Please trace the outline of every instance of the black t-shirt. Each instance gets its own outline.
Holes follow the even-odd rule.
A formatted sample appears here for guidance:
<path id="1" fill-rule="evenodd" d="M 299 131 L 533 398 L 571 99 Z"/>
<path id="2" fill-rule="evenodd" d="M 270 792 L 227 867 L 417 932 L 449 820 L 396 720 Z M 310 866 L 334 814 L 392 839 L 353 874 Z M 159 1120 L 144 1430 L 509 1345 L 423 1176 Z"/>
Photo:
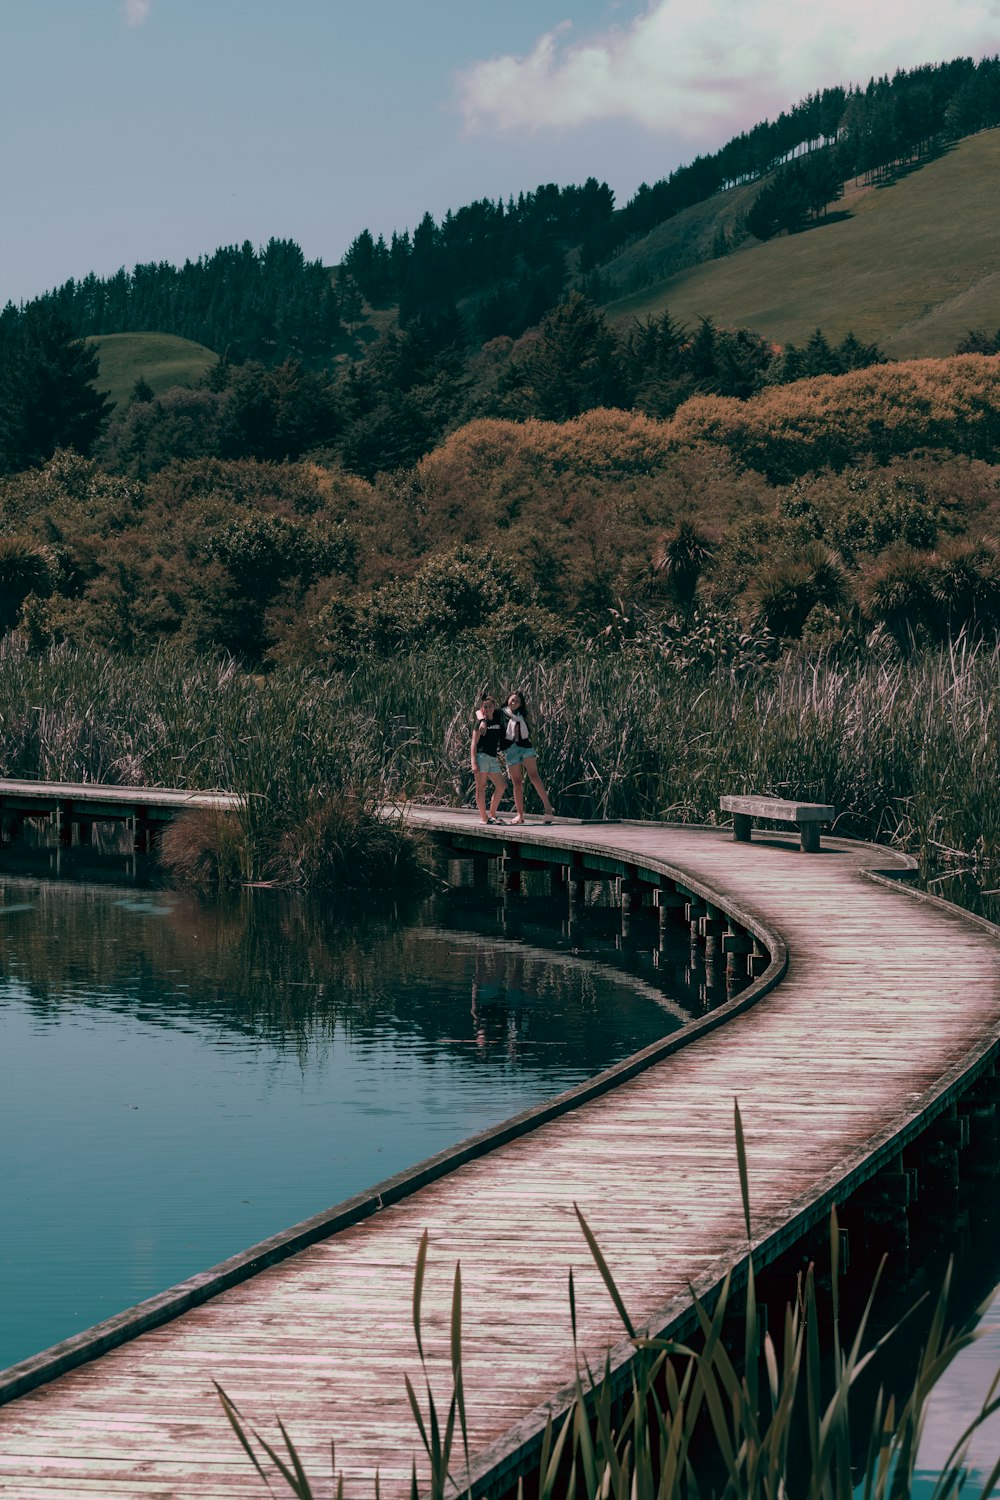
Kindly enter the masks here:
<path id="1" fill-rule="evenodd" d="M 491 756 L 496 757 L 500 748 L 504 727 L 504 722 L 498 710 L 495 710 L 491 718 L 487 720 L 480 720 L 479 723 L 483 725 L 476 747 L 477 753 L 484 753 Z"/>

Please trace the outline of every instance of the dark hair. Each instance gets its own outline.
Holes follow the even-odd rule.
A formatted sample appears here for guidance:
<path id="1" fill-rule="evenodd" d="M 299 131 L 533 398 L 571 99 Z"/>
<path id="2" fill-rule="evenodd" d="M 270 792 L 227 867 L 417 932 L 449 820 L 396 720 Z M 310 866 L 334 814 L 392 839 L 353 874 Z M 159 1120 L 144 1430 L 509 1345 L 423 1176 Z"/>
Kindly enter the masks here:
<path id="1" fill-rule="evenodd" d="M 512 689 L 507 695 L 504 701 L 506 706 L 509 701 L 510 696 L 515 694 L 519 697 L 521 706 L 518 711 L 525 720 L 530 730 L 530 719 L 525 694 L 519 689 Z"/>
<path id="2" fill-rule="evenodd" d="M 494 702 L 497 701 L 494 693 L 487 689 L 481 693 L 481 703 L 491 698 Z"/>

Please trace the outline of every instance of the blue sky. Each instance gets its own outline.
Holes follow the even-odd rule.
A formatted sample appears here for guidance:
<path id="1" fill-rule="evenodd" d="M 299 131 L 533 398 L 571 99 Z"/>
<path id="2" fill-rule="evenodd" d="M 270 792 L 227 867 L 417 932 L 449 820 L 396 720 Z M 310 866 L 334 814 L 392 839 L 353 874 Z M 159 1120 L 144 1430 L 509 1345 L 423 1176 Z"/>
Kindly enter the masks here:
<path id="1" fill-rule="evenodd" d="M 768 0 L 553 0 L 281 0 L 0 0 L 0 45 L 5 67 L 0 103 L 0 164 L 5 192 L 0 232 L 0 302 L 25 299 L 70 277 L 161 259 L 178 262 L 235 241 L 294 237 L 309 255 L 333 264 L 362 226 L 387 233 L 480 196 L 506 195 L 545 182 L 606 178 L 622 202 L 637 188 L 817 87 L 915 63 L 1000 50 L 1000 0 L 879 0 L 830 0 L 804 8 Z"/>

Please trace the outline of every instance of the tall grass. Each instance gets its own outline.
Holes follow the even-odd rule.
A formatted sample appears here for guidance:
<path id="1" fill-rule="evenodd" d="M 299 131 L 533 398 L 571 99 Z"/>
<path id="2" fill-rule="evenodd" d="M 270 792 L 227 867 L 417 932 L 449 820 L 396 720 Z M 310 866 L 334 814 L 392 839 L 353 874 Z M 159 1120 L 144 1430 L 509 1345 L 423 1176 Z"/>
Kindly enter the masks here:
<path id="1" fill-rule="evenodd" d="M 631 650 L 543 664 L 513 657 L 497 660 L 444 650 L 367 666 L 344 684 L 355 703 L 390 707 L 414 728 L 407 752 L 396 760 L 400 785 L 416 795 L 432 793 L 449 799 L 464 795 L 467 740 L 475 695 L 487 680 L 494 688 L 524 687 L 531 707 L 543 773 L 563 812 L 589 817 L 714 819 L 722 792 L 755 791 L 828 802 L 837 806 L 839 831 L 898 843 L 916 851 L 946 847 L 983 863 L 1000 858 L 1000 802 L 995 793 L 1000 745 L 1000 649 L 961 643 L 903 660 L 894 655 L 842 662 L 828 658 L 752 668 L 683 672 L 653 651 Z"/>
<path id="2" fill-rule="evenodd" d="M 379 822 L 376 807 L 395 798 L 429 798 L 461 803 L 470 800 L 469 744 L 475 705 L 484 686 L 526 691 L 544 778 L 564 814 L 596 818 L 715 819 L 720 793 L 750 791 L 830 802 L 838 808 L 838 830 L 927 852 L 953 851 L 968 862 L 987 865 L 1000 860 L 1000 799 L 995 795 L 1000 739 L 1000 648 L 961 643 L 904 660 L 892 655 L 686 671 L 649 648 L 538 662 L 517 653 L 443 647 L 364 663 L 348 675 L 284 667 L 258 679 L 227 662 L 189 662 L 164 651 L 142 662 L 63 648 L 41 657 L 9 653 L 0 663 L 0 775 L 230 789 L 245 797 L 238 842 L 220 855 L 239 879 L 311 884 L 333 878 L 368 882 L 387 879 L 412 850 L 401 830 Z"/>
<path id="3" fill-rule="evenodd" d="M 734 1302 L 732 1278 L 727 1275 L 713 1307 L 694 1300 L 700 1336 L 697 1346 L 646 1335 L 635 1326 L 593 1233 L 577 1207 L 580 1227 L 634 1352 L 624 1396 L 615 1395 L 608 1360 L 597 1377 L 576 1345 L 575 1292 L 570 1272 L 569 1297 L 576 1365 L 574 1393 L 556 1431 L 549 1418 L 533 1475 L 532 1492 L 541 1500 L 695 1500 L 706 1494 L 717 1500 L 853 1500 L 907 1500 L 914 1492 L 920 1439 L 928 1400 L 949 1363 L 976 1337 L 973 1328 L 950 1329 L 947 1316 L 950 1272 L 944 1280 L 908 1390 L 899 1397 L 878 1392 L 859 1400 L 858 1382 L 891 1334 L 864 1350 L 878 1275 L 852 1338 L 846 1341 L 841 1329 L 839 1287 L 839 1227 L 834 1213 L 830 1223 L 831 1289 L 829 1328 L 823 1331 L 814 1267 L 808 1267 L 775 1335 L 768 1330 L 757 1306 L 752 1257 L 748 1264 L 741 1349 L 730 1356 L 725 1335 Z M 411 1316 L 425 1388 L 420 1399 L 407 1376 L 405 1390 L 426 1460 L 422 1486 L 414 1463 L 410 1494 L 435 1500 L 473 1492 L 462 1365 L 462 1289 L 460 1265 L 456 1266 L 449 1333 L 451 1389 L 443 1410 L 428 1378 L 420 1306 L 427 1257 L 427 1232 L 419 1243 Z M 315 1500 L 317 1492 L 291 1436 L 279 1419 L 280 1447 L 250 1427 L 221 1387 L 217 1387 L 227 1417 L 245 1453 L 271 1494 L 273 1477 L 299 1500 Z M 979 1410 L 955 1442 L 933 1486 L 921 1484 L 924 1500 L 957 1500 L 958 1492 L 974 1493 L 964 1463 L 976 1430 L 1000 1408 L 1000 1371 Z M 736 1139 L 748 1244 L 752 1237 L 745 1152 L 738 1106 L 735 1113 Z M 987 1500 L 1000 1476 L 1000 1459 L 977 1494 Z M 338 1497 L 344 1495 L 333 1446 L 332 1469 Z"/>
<path id="4" fill-rule="evenodd" d="M 243 799 L 235 819 L 198 818 L 176 825 L 165 847 L 185 877 L 199 870 L 219 880 L 307 885 L 386 883 L 415 871 L 415 845 L 398 824 L 380 814 L 392 790 L 382 728 L 371 713 L 345 698 L 341 685 L 309 674 L 278 673 L 267 679 L 250 677 L 229 661 L 191 662 L 163 651 L 141 661 L 59 648 L 42 658 L 9 651 L 0 662 L 0 774 L 6 777 L 234 791 Z"/>

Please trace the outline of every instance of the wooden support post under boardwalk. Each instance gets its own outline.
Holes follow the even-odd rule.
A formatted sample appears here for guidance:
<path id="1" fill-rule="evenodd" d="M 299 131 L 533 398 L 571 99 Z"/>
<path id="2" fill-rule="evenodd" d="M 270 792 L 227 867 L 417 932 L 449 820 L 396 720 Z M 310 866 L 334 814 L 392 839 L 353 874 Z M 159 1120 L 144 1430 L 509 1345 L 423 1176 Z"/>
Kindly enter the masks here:
<path id="1" fill-rule="evenodd" d="M 973 1178 L 993 1178 L 1000 1170 L 1000 1122 L 998 1118 L 999 1080 L 992 1074 L 976 1081 L 959 1102 L 959 1112 L 966 1118 L 969 1138 L 968 1161 L 962 1163 L 963 1175 Z"/>
<path id="2" fill-rule="evenodd" d="M 133 829 L 133 847 L 136 852 L 147 852 L 151 845 L 150 826 L 145 806 L 137 806 L 132 819 Z"/>
<path id="3" fill-rule="evenodd" d="M 643 909 L 647 903 L 647 895 L 651 893 L 653 889 L 651 885 L 635 877 L 625 877 L 620 882 L 620 891 L 621 903 L 623 912 L 632 912 Z"/>
<path id="4" fill-rule="evenodd" d="M 69 801 L 60 802 L 57 814 L 58 826 L 59 843 L 65 847 L 71 846 L 73 824 L 72 820 L 73 804 Z"/>
<path id="5" fill-rule="evenodd" d="M 25 821 L 25 815 L 21 812 L 16 811 L 3 814 L 4 836 L 11 841 L 23 837 Z"/>
<path id="6" fill-rule="evenodd" d="M 863 1185 L 852 1197 L 848 1211 L 849 1220 L 860 1216 L 862 1241 L 870 1264 L 878 1261 L 884 1253 L 890 1256 L 896 1269 L 909 1257 L 911 1238 L 908 1211 L 911 1200 L 911 1178 L 907 1171 L 900 1169 L 885 1169 Z"/>

